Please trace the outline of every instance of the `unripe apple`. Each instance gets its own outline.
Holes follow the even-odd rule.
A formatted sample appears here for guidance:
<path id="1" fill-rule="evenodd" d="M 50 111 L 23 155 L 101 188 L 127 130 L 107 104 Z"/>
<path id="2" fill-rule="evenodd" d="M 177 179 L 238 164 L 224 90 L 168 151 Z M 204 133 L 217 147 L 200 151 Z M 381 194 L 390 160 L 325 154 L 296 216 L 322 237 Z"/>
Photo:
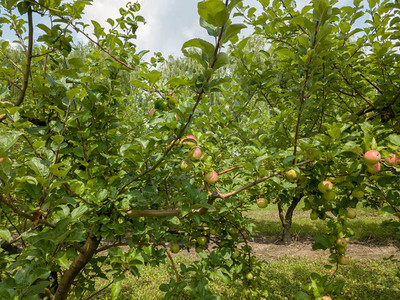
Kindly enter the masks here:
<path id="1" fill-rule="evenodd" d="M 203 236 L 199 236 L 197 239 L 197 242 L 198 244 L 203 246 L 207 244 L 207 238 Z"/>
<path id="2" fill-rule="evenodd" d="M 397 166 L 395 165 L 399 164 L 400 160 L 399 156 L 396 154 L 390 153 L 386 158 L 385 156 L 385 161 L 388 165 L 393 166 Z"/>
<path id="3" fill-rule="evenodd" d="M 171 252 L 176 254 L 177 253 L 180 251 L 180 247 L 179 244 L 175 243 L 172 243 L 170 246 L 170 250 Z"/>
<path id="4" fill-rule="evenodd" d="M 215 184 L 216 181 L 217 183 L 218 177 L 218 173 L 213 170 L 213 171 L 206 174 L 204 180 L 205 178 L 205 181 L 209 184 Z"/>
<path id="5" fill-rule="evenodd" d="M 346 252 L 347 247 L 343 247 L 337 246 L 337 252 L 342 255 L 344 255 Z"/>
<path id="6" fill-rule="evenodd" d="M 191 169 L 192 167 L 192 165 L 190 161 L 191 160 L 185 159 L 181 161 L 180 167 L 183 171 L 187 171 Z"/>
<path id="7" fill-rule="evenodd" d="M 259 198 L 257 201 L 257 206 L 260 208 L 264 208 L 268 206 L 268 200 L 267 200 L 264 198 Z"/>
<path id="8" fill-rule="evenodd" d="M 185 145 L 191 146 L 195 147 L 197 143 L 197 138 L 195 136 L 191 135 L 187 135 L 186 137 L 182 139 L 182 144 Z"/>
<path id="9" fill-rule="evenodd" d="M 251 280 L 255 279 L 254 278 L 253 274 L 250 272 L 246 274 L 246 279 L 250 281 Z"/>
<path id="10" fill-rule="evenodd" d="M 286 179 L 287 178 L 289 180 L 293 180 L 297 179 L 298 174 L 297 173 L 295 170 L 292 169 L 285 172 Z"/>
<path id="11" fill-rule="evenodd" d="M 352 191 L 352 196 L 356 198 L 356 199 L 360 199 L 363 198 L 364 195 L 364 191 L 360 190 L 362 189 L 356 188 Z"/>
<path id="12" fill-rule="evenodd" d="M 341 265 L 348 265 L 349 263 L 349 258 L 345 256 L 341 255 L 339 255 L 338 259 L 338 263 Z"/>
<path id="13" fill-rule="evenodd" d="M 381 166 L 380 162 L 377 163 L 373 165 L 367 165 L 367 169 L 369 173 L 370 172 L 372 174 L 378 174 L 376 173 L 380 172 Z"/>
<path id="14" fill-rule="evenodd" d="M 196 148 L 192 150 L 189 154 L 189 158 L 192 160 L 200 160 L 202 153 L 200 149 L 201 148 L 196 147 Z"/>
<path id="15" fill-rule="evenodd" d="M 318 219 L 319 215 L 316 211 L 312 211 L 310 214 L 310 218 L 311 220 L 315 220 Z"/>
<path id="16" fill-rule="evenodd" d="M 324 197 L 327 201 L 331 201 L 334 200 L 336 195 L 335 192 L 331 191 L 327 191 L 329 192 L 324 193 Z"/>
<path id="17" fill-rule="evenodd" d="M 323 181 L 318 184 L 318 188 L 320 192 L 325 193 L 331 191 L 332 191 L 333 187 L 333 185 L 330 181 L 324 180 L 326 181 Z"/>
<path id="18" fill-rule="evenodd" d="M 150 118 L 153 118 L 153 116 L 156 110 L 155 108 L 151 108 L 150 112 L 149 113 Z"/>
<path id="19" fill-rule="evenodd" d="M 354 219 L 356 216 L 356 211 L 354 209 L 350 208 L 348 208 L 345 213 L 345 216 L 350 219 Z"/>
<path id="20" fill-rule="evenodd" d="M 369 165 L 373 165 L 377 163 L 381 160 L 381 154 L 376 150 L 369 150 L 364 154 L 364 158 L 365 162 Z"/>
<path id="21" fill-rule="evenodd" d="M 344 238 L 338 238 L 336 241 L 336 245 L 342 247 L 346 247 L 347 245 L 347 240 Z"/>

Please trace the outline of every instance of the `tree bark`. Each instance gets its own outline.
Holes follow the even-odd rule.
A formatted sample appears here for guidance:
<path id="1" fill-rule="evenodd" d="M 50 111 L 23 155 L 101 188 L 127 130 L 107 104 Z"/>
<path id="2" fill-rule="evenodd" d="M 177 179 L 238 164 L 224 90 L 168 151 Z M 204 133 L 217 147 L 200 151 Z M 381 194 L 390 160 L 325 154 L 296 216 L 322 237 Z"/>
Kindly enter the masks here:
<path id="1" fill-rule="evenodd" d="M 279 216 L 281 221 L 282 227 L 282 242 L 285 244 L 289 244 L 292 242 L 291 229 L 292 223 L 293 213 L 299 202 L 302 197 L 302 195 L 297 196 L 299 197 L 294 197 L 288 209 L 285 214 L 281 203 L 278 203 Z"/>
<path id="2" fill-rule="evenodd" d="M 72 284 L 76 277 L 82 270 L 91 259 L 95 253 L 99 245 L 101 238 L 97 238 L 90 233 L 83 247 L 83 252 L 79 253 L 78 257 L 76 257 L 72 263 L 69 268 L 64 274 L 61 279 L 53 299 L 56 300 L 62 300 L 67 299 L 70 288 Z"/>

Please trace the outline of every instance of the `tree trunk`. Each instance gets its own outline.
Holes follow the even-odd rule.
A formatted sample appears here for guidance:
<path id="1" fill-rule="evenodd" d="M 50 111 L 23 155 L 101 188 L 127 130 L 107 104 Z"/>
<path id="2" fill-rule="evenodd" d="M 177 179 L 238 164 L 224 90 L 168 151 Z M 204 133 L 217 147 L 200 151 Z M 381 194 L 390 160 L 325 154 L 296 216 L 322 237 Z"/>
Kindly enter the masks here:
<path id="1" fill-rule="evenodd" d="M 74 260 L 71 264 L 69 268 L 64 274 L 61 279 L 53 299 L 56 300 L 62 300 L 67 299 L 69 290 L 73 282 L 76 277 L 91 259 L 95 253 L 98 246 L 100 242 L 101 238 L 97 239 L 94 235 L 90 234 L 89 235 L 82 249 L 82 251 Z"/>
<path id="2" fill-rule="evenodd" d="M 297 196 L 299 197 L 294 197 L 288 209 L 285 214 L 283 210 L 283 207 L 281 203 L 278 203 L 279 216 L 281 221 L 282 227 L 282 242 L 285 244 L 290 244 L 292 240 L 291 234 L 291 230 L 293 213 L 299 202 L 302 197 L 302 195 Z"/>

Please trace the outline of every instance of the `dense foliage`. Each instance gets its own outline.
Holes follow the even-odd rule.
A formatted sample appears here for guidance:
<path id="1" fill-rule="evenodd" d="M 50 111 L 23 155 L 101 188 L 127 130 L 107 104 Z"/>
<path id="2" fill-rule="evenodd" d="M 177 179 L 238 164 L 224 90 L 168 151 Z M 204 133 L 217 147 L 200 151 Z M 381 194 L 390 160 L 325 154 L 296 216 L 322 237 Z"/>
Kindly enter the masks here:
<path id="1" fill-rule="evenodd" d="M 209 290 L 208 282 L 217 278 L 227 282 L 234 281 L 249 299 L 267 297 L 260 274 L 260 263 L 251 253 L 248 243 L 254 227 L 243 213 L 255 202 L 264 207 L 269 201 L 277 204 L 283 227 L 283 241 L 289 242 L 293 210 L 303 198 L 312 219 L 326 219 L 329 229 L 325 235 L 315 237 L 314 249 L 330 249 L 330 269 L 347 264 L 346 245 L 353 235 L 345 220 L 355 217 L 353 208 L 360 202 L 400 218 L 400 158 L 400 51 L 399 3 L 390 1 L 354 1 L 353 6 L 336 7 L 336 1 L 316 0 L 298 11 L 294 1 L 259 1 L 264 9 L 259 12 L 237 0 L 206 0 L 198 3 L 200 24 L 214 40 L 215 44 L 196 38 L 185 42 L 182 48 L 185 58 L 165 60 L 158 52 L 147 62 L 142 58 L 147 51 L 136 51 L 135 32 L 144 20 L 138 13 L 141 6 L 136 3 L 120 9 L 121 18 L 108 20 L 109 30 L 92 20 L 94 32 L 90 33 L 81 19 L 87 0 L 64 1 L 58 0 L 1 1 L 1 25 L 15 32 L 19 44 L 16 48 L 7 41 L 1 41 L 0 144 L 0 237 L 3 241 L 0 250 L 0 299 L 47 299 L 86 298 L 95 292 L 95 279 L 109 279 L 113 299 L 118 297 L 126 272 L 138 275 L 144 265 L 158 265 L 170 260 L 176 275 L 160 287 L 166 298 L 217 299 Z M 340 297 L 344 282 L 312 272 L 310 284 L 295 296 L 299 299 Z M 171 254 L 185 248 L 195 248 L 201 259 L 177 268 Z M 73 42 L 74 33 L 83 34 L 91 44 L 77 47 Z M 255 30 L 251 36 L 240 39 L 240 31 L 247 26 Z M 387 226 L 399 231 L 400 223 L 394 219 Z M 231 23 L 234 15 L 243 17 L 243 23 Z M 35 25 L 35 14 L 44 17 Z"/>

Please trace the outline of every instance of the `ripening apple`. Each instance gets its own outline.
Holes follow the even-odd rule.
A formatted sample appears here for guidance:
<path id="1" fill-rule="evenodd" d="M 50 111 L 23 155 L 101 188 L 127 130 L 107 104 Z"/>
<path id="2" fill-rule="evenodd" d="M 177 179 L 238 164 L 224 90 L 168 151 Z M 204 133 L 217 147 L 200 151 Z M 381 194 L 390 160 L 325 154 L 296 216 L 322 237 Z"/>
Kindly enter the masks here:
<path id="1" fill-rule="evenodd" d="M 364 154 L 364 158 L 365 162 L 369 165 L 373 165 L 377 163 L 381 160 L 381 154 L 376 150 L 369 150 Z"/>
<path id="2" fill-rule="evenodd" d="M 336 195 L 335 192 L 331 191 L 329 191 L 323 194 L 325 200 L 326 199 L 327 201 L 331 201 L 334 200 Z"/>
<path id="3" fill-rule="evenodd" d="M 336 241 L 336 245 L 342 247 L 346 247 L 347 245 L 347 240 L 344 238 L 338 238 Z"/>
<path id="4" fill-rule="evenodd" d="M 7 158 L 4 157 L 0 157 L 0 163 L 1 163 Z"/>
<path id="5" fill-rule="evenodd" d="M 150 118 L 153 118 L 153 116 L 156 111 L 156 109 L 155 108 L 151 108 L 150 112 L 149 113 Z"/>
<path id="6" fill-rule="evenodd" d="M 348 265 L 349 263 L 349 258 L 343 255 L 339 255 L 338 259 L 338 263 L 341 265 Z"/>
<path id="7" fill-rule="evenodd" d="M 190 161 L 191 160 L 185 159 L 181 161 L 180 167 L 183 171 L 187 171 L 191 169 L 192 167 L 192 165 Z"/>
<path id="8" fill-rule="evenodd" d="M 180 247 L 179 244 L 176 243 L 172 243 L 170 246 L 170 251 L 175 254 L 179 252 L 180 251 Z"/>
<path id="9" fill-rule="evenodd" d="M 399 156 L 396 154 L 390 153 L 386 158 L 385 156 L 385 161 L 388 165 L 393 166 L 397 166 L 395 165 L 399 164 L 400 160 Z"/>
<path id="10" fill-rule="evenodd" d="M 204 178 L 207 183 L 210 184 L 215 184 L 218 180 L 218 174 L 217 172 L 213 170 L 213 171 L 206 174 Z"/>
<path id="11" fill-rule="evenodd" d="M 318 219 L 319 215 L 316 211 L 312 211 L 310 214 L 310 218 L 311 220 L 315 220 Z"/>
<path id="12" fill-rule="evenodd" d="M 333 186 L 332 182 L 326 180 L 324 181 L 323 181 L 318 184 L 318 188 L 320 192 L 325 193 L 331 191 L 332 191 L 333 187 Z"/>
<path id="13" fill-rule="evenodd" d="M 207 238 L 204 236 L 200 236 L 197 238 L 197 242 L 198 244 L 203 246 L 207 244 Z"/>
<path id="14" fill-rule="evenodd" d="M 285 172 L 286 179 L 287 178 L 289 180 L 293 180 L 297 179 L 298 175 L 296 171 L 292 169 Z"/>
<path id="15" fill-rule="evenodd" d="M 356 199 L 360 199 L 363 198 L 364 194 L 364 191 L 359 188 L 355 188 L 352 192 L 352 196 L 356 198 Z"/>
<path id="16" fill-rule="evenodd" d="M 195 136 L 191 135 L 187 135 L 186 137 L 182 139 L 182 144 L 185 145 L 191 146 L 195 147 L 197 143 L 197 138 Z"/>
<path id="17" fill-rule="evenodd" d="M 350 219 L 354 219 L 356 216 L 356 211 L 354 209 L 350 208 L 348 208 L 345 213 L 346 217 Z"/>
<path id="18" fill-rule="evenodd" d="M 331 300 L 333 299 L 329 296 L 324 296 L 323 295 L 322 300 Z"/>
<path id="19" fill-rule="evenodd" d="M 367 170 L 372 174 L 378 174 L 376 173 L 380 172 L 381 166 L 380 162 L 375 163 L 377 164 L 371 165 L 367 165 Z"/>
<path id="20" fill-rule="evenodd" d="M 257 206 L 260 208 L 264 208 L 268 206 L 268 200 L 267 200 L 264 198 L 259 198 L 257 201 Z"/>
<path id="21" fill-rule="evenodd" d="M 202 153 L 200 149 L 201 148 L 196 147 L 196 148 L 189 152 L 189 158 L 192 160 L 200 160 Z"/>

